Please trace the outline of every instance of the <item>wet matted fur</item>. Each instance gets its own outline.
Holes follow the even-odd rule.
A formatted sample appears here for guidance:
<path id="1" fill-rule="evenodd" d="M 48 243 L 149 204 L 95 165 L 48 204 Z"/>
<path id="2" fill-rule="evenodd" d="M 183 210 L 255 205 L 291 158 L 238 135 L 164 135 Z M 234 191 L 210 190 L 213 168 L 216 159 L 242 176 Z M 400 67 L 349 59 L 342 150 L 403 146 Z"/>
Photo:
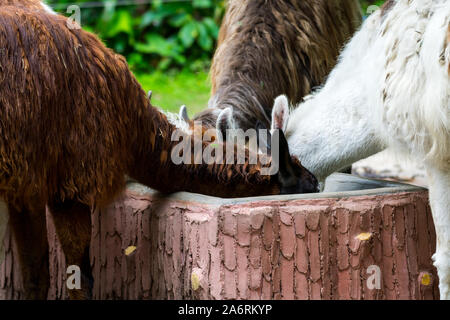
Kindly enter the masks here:
<path id="1" fill-rule="evenodd" d="M 281 94 L 287 95 L 291 103 L 297 103 L 316 86 L 320 85 L 335 64 L 342 47 L 361 24 L 361 10 L 358 0 L 319 0 L 315 1 L 293 0 L 267 0 L 263 1 L 245 0 L 229 0 L 227 6 L 227 11 L 220 30 L 218 46 L 211 69 L 212 95 L 208 109 L 198 114 L 193 120 L 202 121 L 204 125 L 214 127 L 221 110 L 231 107 L 236 128 L 247 129 L 254 128 L 257 120 L 261 121 L 266 127 L 270 127 L 271 113 L 274 99 Z"/>

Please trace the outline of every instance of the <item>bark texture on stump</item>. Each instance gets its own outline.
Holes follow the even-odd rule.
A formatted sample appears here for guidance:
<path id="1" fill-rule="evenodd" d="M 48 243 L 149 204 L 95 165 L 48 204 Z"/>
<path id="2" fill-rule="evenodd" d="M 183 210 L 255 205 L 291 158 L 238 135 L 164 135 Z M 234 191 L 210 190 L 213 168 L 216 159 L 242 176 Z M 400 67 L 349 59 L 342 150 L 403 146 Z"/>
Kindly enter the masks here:
<path id="1" fill-rule="evenodd" d="M 161 198 L 150 193 L 128 189 L 123 196 L 104 210 L 93 214 L 93 229 L 91 247 L 91 257 L 94 279 L 94 298 L 99 299 L 439 299 L 437 276 L 431 260 L 435 248 L 435 235 L 426 191 L 344 198 L 277 201 L 260 200 L 253 202 L 235 203 L 187 200 Z M 9 234 L 5 237 L 6 259 L 0 267 L 0 299 L 20 299 L 21 287 L 13 242 Z M 65 265 L 51 219 L 48 219 L 50 249 L 51 283 L 49 299 L 65 299 Z"/>

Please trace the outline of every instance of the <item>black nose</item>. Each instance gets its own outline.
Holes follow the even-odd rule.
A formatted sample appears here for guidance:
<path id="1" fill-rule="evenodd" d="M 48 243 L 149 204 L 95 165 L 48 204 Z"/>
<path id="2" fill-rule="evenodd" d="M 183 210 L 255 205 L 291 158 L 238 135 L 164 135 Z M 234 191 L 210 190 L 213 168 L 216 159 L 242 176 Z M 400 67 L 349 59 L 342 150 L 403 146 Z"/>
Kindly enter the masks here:
<path id="1" fill-rule="evenodd" d="M 320 192 L 320 189 L 318 184 L 310 183 L 307 189 L 308 190 L 303 193 L 316 193 Z"/>
<path id="2" fill-rule="evenodd" d="M 315 190 L 311 193 L 320 193 L 321 189 L 320 191 L 320 187 L 318 184 L 315 188 Z"/>
<path id="3" fill-rule="evenodd" d="M 319 183 L 317 179 L 311 172 L 307 171 L 309 177 L 308 178 L 309 185 L 309 189 L 308 193 L 316 193 L 320 192 L 320 187 Z"/>

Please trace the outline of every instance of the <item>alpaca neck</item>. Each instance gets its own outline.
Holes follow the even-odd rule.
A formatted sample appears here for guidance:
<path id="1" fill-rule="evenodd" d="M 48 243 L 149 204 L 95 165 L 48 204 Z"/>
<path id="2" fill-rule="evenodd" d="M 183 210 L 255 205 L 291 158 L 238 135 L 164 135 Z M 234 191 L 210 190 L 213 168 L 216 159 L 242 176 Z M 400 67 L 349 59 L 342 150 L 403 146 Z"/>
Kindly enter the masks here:
<path id="1" fill-rule="evenodd" d="M 365 72 L 363 66 L 359 66 L 349 58 L 360 53 L 361 41 L 354 40 L 346 49 L 341 57 L 341 61 L 333 71 L 322 89 L 308 98 L 294 110 L 290 118 L 287 131 L 288 139 L 292 153 L 298 156 L 304 166 L 314 173 L 319 180 L 323 180 L 332 173 L 350 165 L 359 160 L 372 155 L 384 149 L 384 145 L 379 137 L 375 124 L 377 115 L 374 110 L 374 102 L 371 96 L 373 88 L 373 84 L 369 74 Z M 359 34 L 354 38 L 364 36 L 364 34 Z M 358 57 L 359 61 L 367 61 Z"/>
<path id="2" fill-rule="evenodd" d="M 290 123 L 296 128 L 288 127 L 287 134 L 290 147 L 293 154 L 298 156 L 304 166 L 314 173 L 319 180 L 323 180 L 332 173 L 350 165 L 354 162 L 372 155 L 384 149 L 382 144 L 378 141 L 375 129 L 372 125 L 372 120 L 364 111 L 364 100 L 354 96 L 346 97 L 342 95 L 327 96 L 325 92 L 306 102 L 298 107 L 298 111 L 294 113 L 294 120 Z"/>
<path id="3" fill-rule="evenodd" d="M 325 179 L 328 175 L 357 161 L 377 153 L 385 148 L 385 143 L 378 130 L 377 125 L 380 115 L 377 110 L 377 81 L 379 74 L 379 64 L 373 51 L 369 49 L 377 34 L 377 13 L 370 17 L 359 32 L 358 31 L 342 53 L 338 64 L 330 74 L 324 86 L 316 93 L 309 97 L 295 109 L 289 119 L 287 135 L 291 151 L 294 155 L 298 156 L 304 166 L 314 173 L 319 180 Z"/>

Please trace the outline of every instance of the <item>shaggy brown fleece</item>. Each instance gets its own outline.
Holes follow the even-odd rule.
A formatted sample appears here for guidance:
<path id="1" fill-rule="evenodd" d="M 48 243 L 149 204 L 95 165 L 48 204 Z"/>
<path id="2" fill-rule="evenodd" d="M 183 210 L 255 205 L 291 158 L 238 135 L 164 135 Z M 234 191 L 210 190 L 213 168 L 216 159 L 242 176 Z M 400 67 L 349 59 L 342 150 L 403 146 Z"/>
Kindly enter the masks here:
<path id="1" fill-rule="evenodd" d="M 218 47 L 214 57 L 211 70 L 212 94 L 208 109 L 197 115 L 194 120 L 201 121 L 207 126 L 215 126 L 220 110 L 233 107 L 236 127 L 244 129 L 254 128 L 258 119 L 266 126 L 270 128 L 271 112 L 275 98 L 282 94 L 287 95 L 291 103 L 296 104 L 315 87 L 320 85 L 334 66 L 341 48 L 361 24 L 361 9 L 357 0 L 318 0 L 314 1 L 296 0 L 267 0 L 263 1 L 245 0 L 229 0 L 226 14 L 220 30 Z"/>
<path id="2" fill-rule="evenodd" d="M 25 298 L 45 298 L 48 286 L 48 246 L 46 238 L 45 211 L 47 206 L 53 217 L 58 236 L 65 254 L 67 265 L 79 265 L 83 273 L 82 290 L 69 290 L 71 298 L 90 298 L 90 277 L 89 246 L 91 228 L 90 217 L 92 208 L 104 206 L 123 190 L 125 174 L 146 185 L 163 192 L 188 191 L 226 197 L 278 194 L 282 190 L 278 176 L 261 176 L 261 164 L 250 165 L 248 149 L 245 165 L 175 165 L 170 159 L 171 151 L 177 143 L 170 140 L 176 128 L 170 124 L 165 116 L 152 106 L 146 95 L 130 71 L 123 57 L 106 48 L 96 36 L 80 29 L 69 29 L 66 17 L 48 13 L 42 9 L 38 1 L 10 1 L 0 1 L 0 197 L 8 203 L 11 225 L 19 253 Z M 316 182 L 313 176 L 298 163 L 293 162 L 297 170 L 296 177 L 305 182 L 306 191 L 314 189 Z M 209 145 L 203 142 L 202 150 Z"/>

